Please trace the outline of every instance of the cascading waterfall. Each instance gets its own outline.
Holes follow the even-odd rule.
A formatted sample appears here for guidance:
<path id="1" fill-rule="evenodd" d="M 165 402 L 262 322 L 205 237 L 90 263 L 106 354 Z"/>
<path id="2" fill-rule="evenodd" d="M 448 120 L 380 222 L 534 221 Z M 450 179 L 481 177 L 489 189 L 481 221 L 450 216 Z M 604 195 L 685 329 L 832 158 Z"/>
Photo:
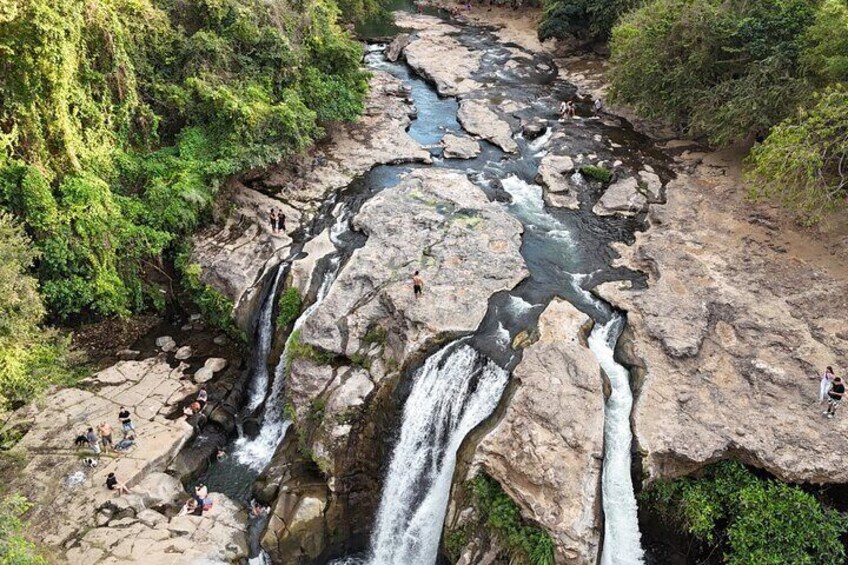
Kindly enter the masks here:
<path id="1" fill-rule="evenodd" d="M 415 375 L 413 389 L 405 405 L 400 439 L 393 453 L 379 508 L 369 561 L 372 565 L 431 564 L 436 561 L 458 450 L 466 435 L 494 411 L 502 395 L 508 379 L 508 372 L 479 354 L 475 349 L 460 341 L 449 345 L 430 357 Z"/>
<path id="2" fill-rule="evenodd" d="M 272 318 L 278 285 L 285 269 L 281 265 L 277 271 L 274 281 L 264 302 L 258 319 L 257 336 L 253 362 L 253 374 L 249 385 L 248 396 L 248 401 L 245 408 L 245 412 L 252 412 L 261 404 L 265 397 L 267 391 L 269 375 L 267 362 L 274 331 L 274 326 Z"/>
<path id="3" fill-rule="evenodd" d="M 623 327 L 624 318 L 616 313 L 606 324 L 594 328 L 589 338 L 589 346 L 608 378 L 611 386 L 611 393 L 605 405 L 604 454 L 602 485 L 602 495 L 605 520 L 604 540 L 601 565 L 635 565 L 643 563 L 644 554 L 640 541 L 641 536 L 638 526 L 637 507 L 631 475 L 631 453 L 632 433 L 630 425 L 630 418 L 633 399 L 627 370 L 614 360 L 614 347 Z"/>
<path id="4" fill-rule="evenodd" d="M 286 341 L 282 355 L 275 369 L 273 385 L 265 401 L 265 410 L 259 434 L 252 440 L 244 437 L 237 440 L 235 455 L 239 462 L 261 471 L 268 465 L 291 423 L 283 412 L 283 399 L 284 387 L 290 359 L 290 346 L 295 333 L 319 306 L 328 293 L 338 273 L 341 262 L 340 256 L 333 256 L 324 275 L 315 300 L 295 321 L 292 332 Z"/>

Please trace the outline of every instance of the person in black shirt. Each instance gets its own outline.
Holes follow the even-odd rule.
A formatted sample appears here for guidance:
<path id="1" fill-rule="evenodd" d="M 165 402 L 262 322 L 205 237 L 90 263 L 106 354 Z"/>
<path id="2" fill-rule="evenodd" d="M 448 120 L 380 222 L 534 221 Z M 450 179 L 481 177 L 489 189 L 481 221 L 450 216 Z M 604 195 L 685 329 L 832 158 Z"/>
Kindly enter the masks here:
<path id="1" fill-rule="evenodd" d="M 122 429 L 125 437 L 129 432 L 136 430 L 135 429 L 131 419 L 131 413 L 125 407 L 121 406 L 118 417 L 122 425 Z"/>
<path id="2" fill-rule="evenodd" d="M 129 490 L 125 484 L 119 482 L 114 473 L 115 472 L 110 472 L 107 477 L 106 482 L 106 487 L 110 490 L 114 490 L 118 496 L 126 494 L 129 494 Z"/>
<path id="3" fill-rule="evenodd" d="M 829 399 L 827 411 L 822 414 L 829 418 L 833 418 L 837 408 L 845 394 L 845 387 L 844 383 L 840 377 L 836 376 L 833 380 L 833 384 L 831 388 L 828 392 Z"/>

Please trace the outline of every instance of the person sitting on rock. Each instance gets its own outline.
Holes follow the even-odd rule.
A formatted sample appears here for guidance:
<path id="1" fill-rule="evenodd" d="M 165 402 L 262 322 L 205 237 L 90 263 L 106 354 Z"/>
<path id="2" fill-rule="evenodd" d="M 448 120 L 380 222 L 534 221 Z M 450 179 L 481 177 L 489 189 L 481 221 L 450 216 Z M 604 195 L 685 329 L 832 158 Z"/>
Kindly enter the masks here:
<path id="1" fill-rule="evenodd" d="M 415 298 L 418 299 L 423 292 L 423 288 L 424 284 L 423 278 L 420 276 L 419 271 L 416 270 L 412 278 L 413 290 Z"/>
<path id="2" fill-rule="evenodd" d="M 193 515 L 202 516 L 203 512 L 203 503 L 197 497 L 192 497 L 187 501 L 181 509 L 178 515 L 180 516 L 189 515 Z"/>
<path id="3" fill-rule="evenodd" d="M 202 408 L 201 404 L 197 401 L 193 401 L 189 406 L 184 409 L 184 414 L 186 417 L 190 417 L 201 412 Z"/>
<path id="4" fill-rule="evenodd" d="M 255 499 L 251 501 L 251 510 L 250 512 L 252 517 L 257 519 L 262 517 L 266 515 L 270 508 L 260 505 Z"/>
<path id="5" fill-rule="evenodd" d="M 86 438 L 90 447 L 95 455 L 100 455 L 101 451 L 99 439 L 93 428 L 89 427 L 86 433 Z"/>
<path id="6" fill-rule="evenodd" d="M 834 373 L 832 367 L 827 366 L 825 372 L 822 374 L 820 382 L 819 402 L 825 402 L 828 398 L 827 394 L 831 387 L 834 379 Z"/>
<path id="7" fill-rule="evenodd" d="M 829 398 L 828 409 L 822 414 L 829 418 L 833 418 L 834 415 L 845 393 L 845 387 L 841 378 L 837 376 L 833 380 L 833 385 L 828 394 Z"/>
<path id="8" fill-rule="evenodd" d="M 198 393 L 196 399 L 196 401 L 200 406 L 201 411 L 205 407 L 208 401 L 208 394 L 205 388 L 201 388 Z"/>
<path id="9" fill-rule="evenodd" d="M 110 490 L 116 491 L 116 496 L 126 495 L 130 494 L 128 487 L 124 484 L 119 482 L 114 472 L 110 472 L 107 477 L 106 482 L 106 487 Z"/>
<path id="10" fill-rule="evenodd" d="M 205 499 L 208 495 L 208 489 L 206 485 L 200 482 L 195 488 L 195 493 L 197 497 L 201 499 Z"/>

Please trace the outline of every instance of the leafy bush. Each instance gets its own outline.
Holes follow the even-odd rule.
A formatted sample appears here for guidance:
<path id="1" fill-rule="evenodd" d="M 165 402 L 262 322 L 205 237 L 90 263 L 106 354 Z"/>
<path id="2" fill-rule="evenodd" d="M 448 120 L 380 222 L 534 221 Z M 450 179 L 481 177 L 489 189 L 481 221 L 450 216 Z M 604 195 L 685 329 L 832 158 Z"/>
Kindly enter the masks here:
<path id="1" fill-rule="evenodd" d="M 317 348 L 301 341 L 300 330 L 296 330 L 291 334 L 288 344 L 290 359 L 305 359 L 319 365 L 326 365 L 332 363 L 335 359 L 335 355 L 329 352 Z"/>
<path id="2" fill-rule="evenodd" d="M 23 536 L 25 525 L 21 517 L 31 506 L 25 497 L 17 495 L 9 495 L 0 500 L 0 563 L 7 565 L 47 565 L 47 560 L 40 556 L 35 545 Z"/>
<path id="3" fill-rule="evenodd" d="M 664 120 L 693 135 L 706 135 L 713 143 L 724 144 L 758 130 L 764 131 L 791 114 L 808 93 L 814 70 L 801 66 L 798 61 L 808 39 L 806 31 L 816 20 L 817 0 L 767 0 L 752 3 L 717 0 L 655 0 L 623 17 L 613 32 L 611 44 L 611 98 L 632 105 L 645 117 Z"/>
<path id="4" fill-rule="evenodd" d="M 475 507 L 478 511 L 486 525 L 508 550 L 522 561 L 534 565 L 554 565 L 554 545 L 549 535 L 538 527 L 529 524 L 520 516 L 520 510 L 495 480 L 481 473 L 471 481 L 470 485 Z"/>
<path id="5" fill-rule="evenodd" d="M 287 327 L 296 320 L 300 314 L 302 307 L 302 299 L 299 292 L 296 288 L 292 287 L 285 290 L 280 296 L 278 300 L 278 313 L 276 325 L 278 329 Z"/>
<path id="6" fill-rule="evenodd" d="M 844 166 L 848 161 L 848 88 L 838 85 L 815 97 L 815 106 L 809 110 L 801 110 L 796 117 L 786 120 L 774 128 L 763 144 L 754 148 L 748 160 L 751 167 L 746 173 L 752 196 L 756 198 L 773 198 L 799 213 L 809 222 L 817 221 L 823 213 L 845 206 L 848 195 L 848 172 Z"/>
<path id="7" fill-rule="evenodd" d="M 710 545 L 725 548 L 724 561 L 732 565 L 786 564 L 836 565 L 845 563 L 845 550 L 839 538 L 848 531 L 848 517 L 825 507 L 813 496 L 799 488 L 772 480 L 758 478 L 740 463 L 725 461 L 709 466 L 696 478 L 684 478 L 658 483 L 640 494 L 641 500 L 681 530 Z"/>
<path id="8" fill-rule="evenodd" d="M 571 35 L 605 41 L 609 39 L 613 27 L 623 14 L 641 5 L 645 0 L 545 0 L 543 16 L 538 32 L 541 41 L 551 37 L 564 38 Z"/>
<path id="9" fill-rule="evenodd" d="M 579 171 L 584 177 L 604 183 L 609 182 L 612 178 L 612 172 L 603 167 L 589 165 L 585 165 L 580 167 Z"/>
<path id="10" fill-rule="evenodd" d="M 45 331 L 41 326 L 45 311 L 37 291 L 37 281 L 25 273 L 36 259 L 37 255 L 20 227 L 7 214 L 0 212 L 0 409 L 6 410 L 26 402 L 52 384 L 73 380 L 75 373 L 68 363 L 68 340 L 51 331 Z"/>

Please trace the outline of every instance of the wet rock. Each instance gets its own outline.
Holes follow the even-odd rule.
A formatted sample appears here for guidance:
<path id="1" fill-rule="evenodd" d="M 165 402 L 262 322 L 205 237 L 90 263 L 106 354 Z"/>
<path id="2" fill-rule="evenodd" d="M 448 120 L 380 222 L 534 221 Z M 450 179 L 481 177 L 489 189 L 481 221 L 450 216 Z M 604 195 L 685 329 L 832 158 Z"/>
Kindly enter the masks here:
<path id="1" fill-rule="evenodd" d="M 139 358 L 141 354 L 141 352 L 137 350 L 129 349 L 124 349 L 116 352 L 116 357 L 121 360 L 135 360 Z"/>
<path id="2" fill-rule="evenodd" d="M 177 505 L 185 493 L 183 487 L 179 480 L 172 476 L 162 472 L 155 472 L 149 474 L 138 484 L 133 488 L 133 492 L 142 496 L 144 503 L 147 508 L 152 508 L 169 505 Z"/>
<path id="3" fill-rule="evenodd" d="M 396 62 L 405 48 L 409 45 L 412 39 L 411 35 L 407 33 L 401 33 L 395 37 L 386 49 L 385 53 L 388 60 L 392 62 Z"/>
<path id="4" fill-rule="evenodd" d="M 597 215 L 604 216 L 608 216 L 617 214 L 625 216 L 633 216 L 646 210 L 648 202 L 646 197 L 640 192 L 637 179 L 629 177 L 615 182 L 609 186 L 601 198 L 593 208 L 593 212 Z"/>
<path id="5" fill-rule="evenodd" d="M 532 140 L 541 136 L 547 129 L 547 125 L 545 121 L 536 119 L 538 120 L 533 120 L 522 125 L 522 132 L 525 139 Z"/>
<path id="6" fill-rule="evenodd" d="M 575 167 L 573 160 L 567 156 L 549 154 L 542 158 L 535 181 L 546 188 L 544 196 L 547 205 L 572 209 L 579 209 L 578 195 L 568 178 L 574 173 Z"/>
<path id="7" fill-rule="evenodd" d="M 646 166 L 644 170 L 639 172 L 638 175 L 643 189 L 652 201 L 657 201 L 661 198 L 662 183 L 660 177 Z"/>
<path id="8" fill-rule="evenodd" d="M 192 355 L 192 348 L 187 345 L 178 348 L 175 354 L 175 358 L 178 360 L 185 360 L 189 359 Z"/>
<path id="9" fill-rule="evenodd" d="M 512 137 L 512 131 L 508 123 L 502 119 L 489 107 L 485 101 L 465 99 L 460 102 L 459 110 L 457 116 L 458 120 L 465 130 L 474 135 L 481 136 L 510 154 L 518 151 L 518 145 Z"/>
<path id="10" fill-rule="evenodd" d="M 448 34 L 458 29 L 445 24 L 437 18 L 428 19 L 418 17 L 416 22 L 408 22 L 421 29 L 414 40 L 404 49 L 404 55 L 407 62 L 416 72 L 434 85 L 441 96 L 455 96 L 471 92 L 479 88 L 480 84 L 470 77 L 480 68 L 481 52 L 470 50 Z M 405 25 L 402 17 L 397 20 L 399 25 Z"/>
<path id="11" fill-rule="evenodd" d="M 304 245 L 303 252 L 306 256 L 297 260 L 292 264 L 291 271 L 291 287 L 296 288 L 301 296 L 305 296 L 310 290 L 309 286 L 311 282 L 316 267 L 321 258 L 336 250 L 335 246 L 330 239 L 329 227 L 320 234 L 312 239 Z"/>
<path id="12" fill-rule="evenodd" d="M 322 552 L 325 544 L 323 523 L 324 519 L 323 513 L 327 505 L 326 495 L 322 491 L 315 491 L 305 495 L 282 493 L 275 504 L 268 527 L 262 539 L 262 546 L 273 555 L 288 562 L 300 562 L 304 559 L 315 561 Z"/>
<path id="13" fill-rule="evenodd" d="M 157 338 L 155 342 L 157 347 L 161 348 L 165 352 L 170 352 L 175 350 L 177 346 L 173 338 L 169 336 L 163 336 L 158 338 Z"/>
<path id="14" fill-rule="evenodd" d="M 443 156 L 446 158 L 467 159 L 471 159 L 479 155 L 481 149 L 478 142 L 467 137 L 462 137 L 451 134 L 446 134 L 443 138 L 441 142 L 444 148 Z"/>
<path id="15" fill-rule="evenodd" d="M 585 333 L 592 320 L 565 301 L 555 299 L 539 318 L 539 339 L 524 350 L 523 358 L 515 370 L 516 390 L 501 420 L 481 441 L 473 460 L 501 484 L 506 492 L 519 504 L 523 514 L 543 526 L 553 537 L 558 555 L 557 563 L 597 563 L 601 528 L 600 482 L 603 450 L 604 402 L 600 367 L 585 342 Z"/>

